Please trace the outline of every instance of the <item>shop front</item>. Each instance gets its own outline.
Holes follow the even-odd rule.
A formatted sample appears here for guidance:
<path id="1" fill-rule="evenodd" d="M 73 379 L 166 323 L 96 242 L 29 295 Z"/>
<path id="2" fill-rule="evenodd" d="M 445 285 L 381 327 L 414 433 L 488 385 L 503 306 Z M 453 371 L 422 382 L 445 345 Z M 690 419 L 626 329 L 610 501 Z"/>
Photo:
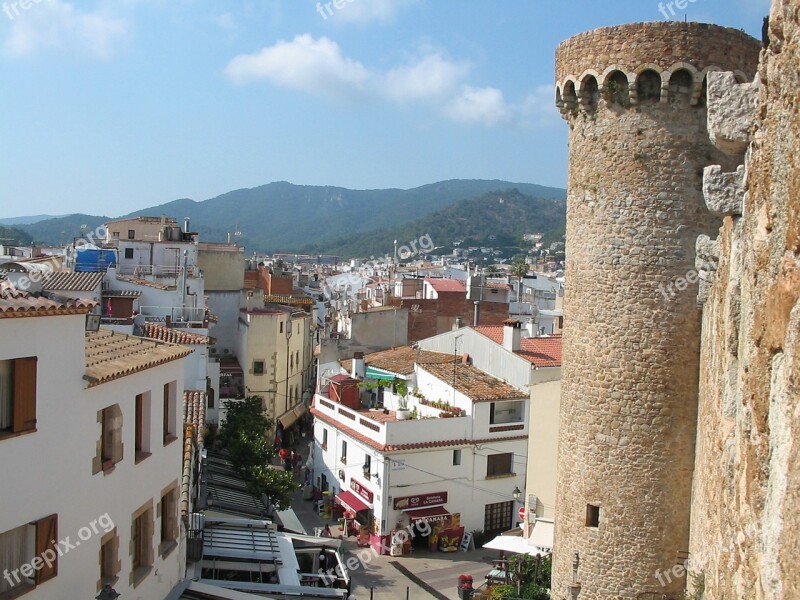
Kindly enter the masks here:
<path id="1" fill-rule="evenodd" d="M 370 545 L 372 531 L 374 527 L 374 521 L 372 512 L 373 492 L 368 489 L 361 483 L 354 479 L 350 479 L 350 490 L 342 491 L 335 496 L 335 500 L 343 508 L 344 530 L 348 536 L 355 536 L 359 546 L 365 547 Z"/>
<path id="2" fill-rule="evenodd" d="M 463 536 L 464 528 L 460 526 L 460 515 L 451 513 L 445 506 L 447 502 L 447 491 L 395 498 L 392 507 L 401 512 L 404 518 L 399 521 L 392 533 L 393 542 L 401 539 L 403 543 L 401 549 L 397 543 L 393 543 L 395 555 L 406 554 L 413 548 L 423 548 L 433 551 L 453 552 L 457 550 Z"/>

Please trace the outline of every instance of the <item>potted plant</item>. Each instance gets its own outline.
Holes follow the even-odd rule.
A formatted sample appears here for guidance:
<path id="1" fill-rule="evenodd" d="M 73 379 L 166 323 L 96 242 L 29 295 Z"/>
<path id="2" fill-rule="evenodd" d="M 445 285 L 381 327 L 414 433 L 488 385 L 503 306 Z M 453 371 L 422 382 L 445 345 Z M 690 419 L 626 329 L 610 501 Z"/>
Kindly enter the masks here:
<path id="1" fill-rule="evenodd" d="M 411 414 L 408 408 L 408 403 L 407 399 L 408 389 L 406 381 L 402 380 L 397 380 L 395 383 L 395 392 L 399 395 L 397 417 L 398 420 L 406 420 L 410 418 Z"/>

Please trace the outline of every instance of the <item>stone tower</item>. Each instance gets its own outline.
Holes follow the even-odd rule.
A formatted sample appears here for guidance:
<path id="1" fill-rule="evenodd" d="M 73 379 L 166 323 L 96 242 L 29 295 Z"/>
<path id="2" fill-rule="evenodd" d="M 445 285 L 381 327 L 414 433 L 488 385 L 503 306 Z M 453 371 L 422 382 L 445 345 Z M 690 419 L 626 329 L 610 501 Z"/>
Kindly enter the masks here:
<path id="1" fill-rule="evenodd" d="M 569 159 L 564 354 L 552 598 L 585 600 L 682 598 L 685 578 L 666 573 L 685 559 L 688 548 L 698 402 L 700 315 L 697 305 L 696 238 L 703 233 L 714 236 L 720 224 L 706 209 L 702 191 L 703 167 L 717 163 L 726 172 L 736 171 L 737 160 L 720 153 L 708 139 L 705 101 L 706 73 L 719 70 L 734 72 L 741 81 L 751 81 L 756 72 L 760 43 L 740 31 L 698 23 L 658 22 L 604 28 L 578 35 L 562 43 L 556 51 L 557 104 L 569 126 Z"/>

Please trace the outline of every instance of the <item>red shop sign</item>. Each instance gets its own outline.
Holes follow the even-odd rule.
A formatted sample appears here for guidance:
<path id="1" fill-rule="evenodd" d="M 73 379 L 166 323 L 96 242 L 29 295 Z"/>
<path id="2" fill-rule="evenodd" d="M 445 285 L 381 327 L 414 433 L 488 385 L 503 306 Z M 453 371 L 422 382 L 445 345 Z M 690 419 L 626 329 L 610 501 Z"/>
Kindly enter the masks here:
<path id="1" fill-rule="evenodd" d="M 432 493 L 413 496 L 402 497 L 394 499 L 393 506 L 395 510 L 407 510 L 445 504 L 447 501 L 447 491 L 444 492 Z"/>
<path id="2" fill-rule="evenodd" d="M 354 479 L 350 479 L 350 487 L 352 491 L 365 500 L 370 504 L 373 502 L 373 492 L 371 491 L 363 484 Z"/>

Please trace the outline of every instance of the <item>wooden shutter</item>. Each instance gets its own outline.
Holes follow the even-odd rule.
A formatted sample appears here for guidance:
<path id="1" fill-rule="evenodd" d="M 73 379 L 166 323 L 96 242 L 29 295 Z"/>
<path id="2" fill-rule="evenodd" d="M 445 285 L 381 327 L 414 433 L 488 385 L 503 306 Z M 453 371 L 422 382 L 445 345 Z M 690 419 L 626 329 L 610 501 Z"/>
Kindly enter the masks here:
<path id="1" fill-rule="evenodd" d="M 57 527 L 58 515 L 54 514 L 40 520 L 35 523 L 36 533 L 36 547 L 35 556 L 42 558 L 44 562 L 41 568 L 35 572 L 35 583 L 38 585 L 47 581 L 57 576 L 58 572 L 57 558 L 58 556 L 58 536 Z"/>
<path id="2" fill-rule="evenodd" d="M 138 394 L 135 399 L 135 451 L 140 453 L 143 449 L 143 394 Z"/>
<path id="3" fill-rule="evenodd" d="M 14 359 L 14 366 L 13 432 L 20 432 L 29 431 L 36 429 L 36 407 L 37 357 L 32 357 Z"/>

